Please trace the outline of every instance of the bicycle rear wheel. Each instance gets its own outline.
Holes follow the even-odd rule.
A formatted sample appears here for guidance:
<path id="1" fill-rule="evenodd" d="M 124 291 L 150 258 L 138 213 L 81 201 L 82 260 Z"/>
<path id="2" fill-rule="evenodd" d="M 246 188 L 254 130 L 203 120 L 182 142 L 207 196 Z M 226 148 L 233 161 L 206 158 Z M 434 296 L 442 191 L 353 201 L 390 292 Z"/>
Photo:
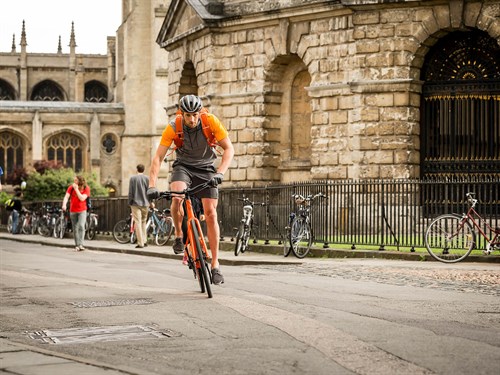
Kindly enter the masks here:
<path id="1" fill-rule="evenodd" d="M 208 297 L 212 299 L 211 282 L 208 266 L 205 261 L 205 254 L 201 246 L 200 237 L 196 223 L 196 219 L 192 219 L 190 223 L 193 235 L 194 245 L 196 253 L 197 258 L 197 271 L 201 289 L 202 293 L 206 290 Z"/>
<path id="2" fill-rule="evenodd" d="M 119 221 L 115 224 L 115 225 L 113 229 L 113 238 L 119 243 L 124 244 L 130 242 L 130 238 L 131 234 L 130 229 L 130 220 L 126 220 L 124 219 Z"/>
<path id="3" fill-rule="evenodd" d="M 462 217 L 454 214 L 444 214 L 434 219 L 430 224 L 425 233 L 425 243 L 427 250 L 432 257 L 437 260 L 446 263 L 456 263 L 466 258 L 471 252 L 475 245 L 475 232 L 470 224 L 467 220 L 462 224 Z"/>
<path id="4" fill-rule="evenodd" d="M 158 225 L 157 232 L 155 236 L 155 241 L 156 245 L 161 246 L 165 245 L 167 243 L 171 236 L 173 232 L 174 227 L 173 224 L 173 220 L 170 216 L 166 218 L 162 218 Z"/>
<path id="5" fill-rule="evenodd" d="M 308 253 L 311 247 L 312 243 L 312 238 L 311 229 L 309 224 L 304 217 L 299 216 L 295 218 L 292 222 L 290 230 L 290 240 L 291 248 L 293 252 L 297 258 L 304 258 Z"/>
<path id="6" fill-rule="evenodd" d="M 7 229 L 8 233 L 12 233 L 13 227 L 13 221 L 12 214 L 10 214 L 8 218 L 7 227 Z"/>
<path id="7" fill-rule="evenodd" d="M 240 222 L 240 225 L 238 231 L 236 235 L 236 240 L 234 252 L 235 256 L 238 256 L 242 250 L 242 249 L 244 245 L 244 240 L 243 242 L 245 230 L 245 226 L 243 222 Z"/>

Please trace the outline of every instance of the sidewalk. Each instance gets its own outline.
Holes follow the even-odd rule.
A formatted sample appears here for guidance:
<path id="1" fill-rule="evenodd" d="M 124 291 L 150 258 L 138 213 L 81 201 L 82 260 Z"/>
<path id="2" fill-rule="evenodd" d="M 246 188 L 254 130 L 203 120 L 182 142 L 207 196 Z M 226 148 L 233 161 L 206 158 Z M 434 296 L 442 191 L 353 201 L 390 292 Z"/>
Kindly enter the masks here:
<path id="1" fill-rule="evenodd" d="M 426 253 L 415 253 L 391 251 L 365 250 L 349 250 L 312 248 L 309 256 L 304 259 L 298 259 L 291 254 L 285 259 L 282 246 L 259 244 L 251 244 L 251 249 L 237 256 L 234 255 L 234 241 L 225 240 L 220 242 L 219 261 L 221 265 L 229 265 L 233 266 L 267 264 L 301 264 L 315 258 L 372 258 L 417 261 L 435 261 Z M 175 259 L 182 259 L 182 255 L 175 255 L 171 246 L 159 246 L 149 243 L 147 248 L 141 249 L 135 249 L 135 244 L 119 244 L 109 235 L 98 235 L 95 240 L 85 240 L 85 246 L 88 250 L 103 251 Z M 71 235 L 63 239 L 36 235 L 12 234 L 5 232 L 0 232 L 0 239 L 5 239 L 29 243 L 34 243 L 52 246 L 74 248 L 74 242 Z M 494 255 L 484 256 L 470 256 L 463 262 L 477 262 L 500 263 L 500 251 L 495 251 Z"/>

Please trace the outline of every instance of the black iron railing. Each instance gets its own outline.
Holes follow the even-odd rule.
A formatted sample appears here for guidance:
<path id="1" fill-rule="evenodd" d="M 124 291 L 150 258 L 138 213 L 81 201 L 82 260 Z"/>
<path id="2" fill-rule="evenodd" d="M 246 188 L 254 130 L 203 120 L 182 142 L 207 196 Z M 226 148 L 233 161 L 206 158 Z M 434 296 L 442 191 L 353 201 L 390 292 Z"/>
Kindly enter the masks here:
<path id="1" fill-rule="evenodd" d="M 416 180 L 353 180 L 331 181 L 274 185 L 258 188 L 221 188 L 218 210 L 221 232 L 221 236 L 228 239 L 234 236 L 243 212 L 241 200 L 236 199 L 244 196 L 255 202 L 266 202 L 267 206 L 255 206 L 255 237 L 262 243 L 279 243 L 283 238 L 289 215 L 296 208 L 291 196 L 297 193 L 304 195 L 322 192 L 328 196 L 328 200 L 318 200 L 313 203 L 311 217 L 316 246 L 332 247 L 336 244 L 347 244 L 354 248 L 363 245 L 373 245 L 382 250 L 387 246 L 415 248 L 424 246 L 424 233 L 431 219 L 443 213 L 463 213 L 466 209 L 466 192 L 475 192 L 479 203 L 477 210 L 492 227 L 500 227 L 500 177 L 471 177 L 467 178 Z M 115 223 L 131 214 L 126 197 L 121 198 L 93 198 L 92 201 L 99 218 L 98 232 L 110 234 Z M 3 207 L 1 213 L 2 224 L 6 225 L 8 214 Z M 171 202 L 160 201 L 157 208 L 166 208 Z M 42 202 L 37 202 L 27 207 L 40 207 Z M 478 247 L 483 248 L 485 243 L 479 242 Z M 60 206 L 61 201 L 50 202 Z"/>

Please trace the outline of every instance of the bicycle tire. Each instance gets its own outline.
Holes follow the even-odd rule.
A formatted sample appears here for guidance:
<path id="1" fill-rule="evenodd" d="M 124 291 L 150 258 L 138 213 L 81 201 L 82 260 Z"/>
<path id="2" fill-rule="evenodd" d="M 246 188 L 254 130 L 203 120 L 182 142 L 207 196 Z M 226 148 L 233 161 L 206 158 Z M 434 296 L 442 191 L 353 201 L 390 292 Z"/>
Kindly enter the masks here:
<path id="1" fill-rule="evenodd" d="M 238 231 L 236 235 L 236 240 L 234 252 L 235 256 L 238 256 L 240 253 L 242 249 L 243 245 L 243 238 L 245 231 L 245 227 L 244 222 L 240 222 L 240 225 Z"/>
<path id="2" fill-rule="evenodd" d="M 198 259 L 198 263 L 197 267 L 200 284 L 201 289 L 204 293 L 203 286 L 205 287 L 208 298 L 212 298 L 211 284 L 211 280 L 208 273 L 208 266 L 205 261 L 205 254 L 201 246 L 200 237 L 198 230 L 197 224 L 195 219 L 192 219 L 190 223 L 194 241 L 194 245 L 196 253 Z"/>
<path id="3" fill-rule="evenodd" d="M 61 219 L 60 217 L 58 218 L 57 219 L 54 228 L 54 237 L 59 238 L 64 238 L 65 229 L 64 219 Z"/>
<path id="4" fill-rule="evenodd" d="M 166 218 L 162 218 L 159 223 L 156 235 L 155 236 L 155 241 L 156 245 L 161 246 L 165 245 L 168 241 L 172 235 L 174 226 L 173 225 L 173 220 L 170 216 Z"/>
<path id="5" fill-rule="evenodd" d="M 283 239 L 283 253 L 284 257 L 288 257 L 292 250 L 290 243 L 290 236 L 289 227 L 286 227 L 285 230 L 285 235 Z"/>
<path id="6" fill-rule="evenodd" d="M 45 237 L 48 237 L 50 233 L 50 229 L 48 224 L 47 219 L 42 217 L 38 225 L 38 231 L 39 235 L 41 235 Z"/>
<path id="7" fill-rule="evenodd" d="M 475 246 L 475 232 L 471 224 L 467 220 L 461 227 L 462 217 L 455 214 L 443 214 L 432 220 L 427 229 L 425 235 L 425 244 L 428 252 L 435 260 L 446 263 L 455 263 L 464 260 L 471 252 Z"/>
<path id="8" fill-rule="evenodd" d="M 86 237 L 88 240 L 92 240 L 95 238 L 97 229 L 97 223 L 95 217 L 89 216 L 89 223 L 88 228 L 86 232 Z"/>
<path id="9" fill-rule="evenodd" d="M 113 230 L 113 237 L 117 242 L 122 244 L 129 243 L 131 239 L 130 226 L 130 220 L 128 219 L 124 219 L 119 221 L 114 225 Z"/>
<path id="10" fill-rule="evenodd" d="M 31 221 L 33 220 L 30 218 L 25 217 L 23 220 L 22 224 L 21 231 L 23 234 L 31 234 L 32 228 Z"/>
<path id="11" fill-rule="evenodd" d="M 12 214 L 10 214 L 8 218 L 7 227 L 7 229 L 8 233 L 12 233 L 13 229 L 13 221 Z"/>
<path id="12" fill-rule="evenodd" d="M 312 243 L 312 235 L 310 225 L 304 217 L 300 216 L 294 218 L 291 225 L 290 232 L 290 243 L 292 251 L 297 258 L 301 259 L 307 256 L 310 250 Z"/>
<path id="13" fill-rule="evenodd" d="M 251 230 L 253 226 L 253 219 L 251 219 L 250 222 L 249 226 L 245 228 L 245 229 L 242 241 L 243 243 L 243 247 L 242 245 L 241 252 L 243 253 L 249 249 L 249 248 L 248 244 L 251 236 Z"/>

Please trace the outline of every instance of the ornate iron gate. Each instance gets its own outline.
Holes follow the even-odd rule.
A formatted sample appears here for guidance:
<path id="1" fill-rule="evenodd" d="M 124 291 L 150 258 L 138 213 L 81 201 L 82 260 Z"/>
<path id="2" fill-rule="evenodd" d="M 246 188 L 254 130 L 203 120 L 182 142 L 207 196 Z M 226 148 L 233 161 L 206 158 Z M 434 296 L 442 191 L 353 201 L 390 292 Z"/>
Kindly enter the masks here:
<path id="1" fill-rule="evenodd" d="M 440 40 L 430 51 L 422 74 L 425 82 L 423 86 L 421 132 L 421 173 L 424 178 L 435 176 L 486 175 L 500 177 L 500 48 L 494 39 L 478 30 L 469 32 L 455 32 Z"/>

